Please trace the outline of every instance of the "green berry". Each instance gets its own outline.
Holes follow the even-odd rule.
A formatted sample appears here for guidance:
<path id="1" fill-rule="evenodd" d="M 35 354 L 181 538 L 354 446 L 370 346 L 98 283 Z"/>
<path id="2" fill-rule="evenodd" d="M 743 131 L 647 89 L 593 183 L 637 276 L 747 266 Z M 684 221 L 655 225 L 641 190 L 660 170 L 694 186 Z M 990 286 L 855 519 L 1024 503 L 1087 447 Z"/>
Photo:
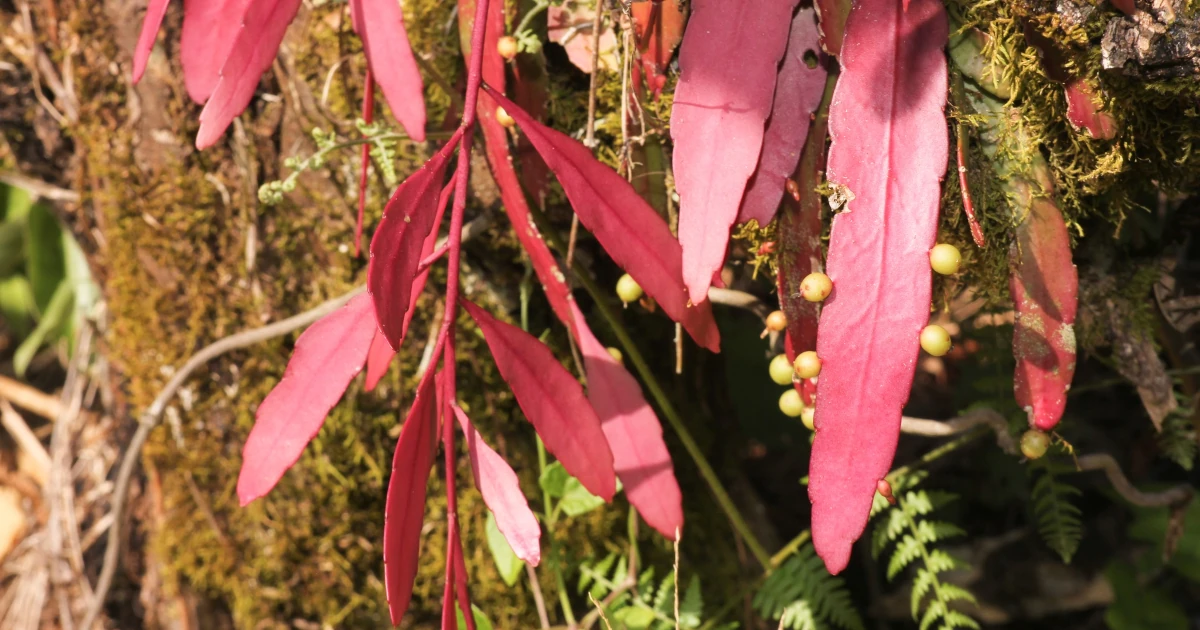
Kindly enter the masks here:
<path id="1" fill-rule="evenodd" d="M 771 361 L 769 367 L 769 371 L 772 381 L 779 385 L 791 385 L 793 376 L 793 369 L 791 364 L 787 359 L 786 355 L 781 354 L 774 357 Z"/>
<path id="2" fill-rule="evenodd" d="M 800 417 L 803 425 L 811 431 L 815 431 L 815 407 L 808 406 L 803 409 Z"/>
<path id="3" fill-rule="evenodd" d="M 610 356 L 618 362 L 623 362 L 623 355 L 621 351 L 617 348 L 613 347 L 607 347 L 606 349 Z"/>
<path id="4" fill-rule="evenodd" d="M 946 243 L 936 244 L 929 252 L 931 268 L 936 272 L 943 275 L 952 275 L 958 272 L 961 261 L 961 255 L 958 249 L 953 245 Z"/>
<path id="5" fill-rule="evenodd" d="M 826 299 L 832 291 L 832 280 L 824 273 L 815 272 L 808 275 L 801 281 L 800 292 L 802 297 L 809 302 L 820 302 Z"/>
<path id="6" fill-rule="evenodd" d="M 933 356 L 938 357 L 945 355 L 951 349 L 951 340 L 950 336 L 945 329 L 937 325 L 928 325 L 920 332 L 920 345 L 927 353 Z"/>
<path id="7" fill-rule="evenodd" d="M 506 111 L 503 107 L 498 107 L 495 111 L 495 118 L 504 128 L 511 128 L 516 125 L 516 121 Z"/>
<path id="8" fill-rule="evenodd" d="M 779 406 L 781 411 L 786 415 L 790 417 L 801 417 L 805 407 L 798 391 L 793 388 L 789 388 L 781 396 L 779 400 Z"/>
<path id="9" fill-rule="evenodd" d="M 822 361 L 814 351 L 805 351 L 797 356 L 793 366 L 795 371 L 799 378 L 804 379 L 813 378 L 818 376 L 822 368 Z"/>
<path id="10" fill-rule="evenodd" d="M 1029 459 L 1039 459 L 1045 455 L 1050 445 L 1050 438 L 1046 433 L 1036 429 L 1030 429 L 1023 434 L 1021 438 L 1020 447 L 1023 454 Z"/>
<path id="11" fill-rule="evenodd" d="M 786 316 L 781 310 L 776 310 L 769 314 L 766 320 L 766 327 L 769 331 L 780 332 L 786 329 L 788 321 Z"/>
<path id="12" fill-rule="evenodd" d="M 628 274 L 624 274 L 618 281 L 616 288 L 617 296 L 626 304 L 639 300 L 643 296 L 643 291 L 639 284 Z"/>

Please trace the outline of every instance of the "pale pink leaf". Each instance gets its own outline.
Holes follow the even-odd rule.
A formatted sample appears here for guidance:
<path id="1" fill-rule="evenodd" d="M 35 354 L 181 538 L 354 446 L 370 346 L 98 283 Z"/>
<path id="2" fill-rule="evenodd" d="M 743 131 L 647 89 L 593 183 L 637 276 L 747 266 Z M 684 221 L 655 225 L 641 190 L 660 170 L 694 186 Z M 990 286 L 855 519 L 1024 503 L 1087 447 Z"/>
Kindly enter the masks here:
<path id="1" fill-rule="evenodd" d="M 393 114 L 403 127 L 411 139 L 417 142 L 424 142 L 426 118 L 423 81 L 408 39 L 399 0 L 351 0 L 351 11 L 354 16 L 354 25 L 361 38 L 369 66 L 384 95 Z"/>
<path id="2" fill-rule="evenodd" d="M 180 47 L 180 55 L 186 89 L 194 102 L 202 105 L 212 93 L 220 77 L 221 69 L 229 54 L 241 29 L 242 19 L 252 0 L 184 0 L 184 14 Z"/>
<path id="3" fill-rule="evenodd" d="M 818 33 L 813 8 L 799 9 L 793 19 L 786 52 L 779 69 L 770 116 L 766 124 L 761 151 L 755 172 L 748 181 L 739 211 L 737 222 L 746 222 L 753 218 L 762 227 L 774 218 L 784 194 L 786 183 L 796 168 L 808 133 L 812 116 L 821 102 L 827 72 L 817 61 L 819 52 Z M 809 59 L 814 63 L 813 68 L 808 65 Z"/>
<path id="4" fill-rule="evenodd" d="M 720 339 L 707 297 L 707 289 L 712 278 L 711 273 L 704 283 L 702 296 L 696 305 L 689 305 L 688 293 L 683 284 L 681 252 L 666 223 L 637 193 L 627 181 L 610 168 L 600 162 L 579 142 L 534 120 L 512 102 L 492 90 L 487 93 L 511 115 L 558 179 L 581 222 L 596 238 L 617 264 L 628 272 L 674 321 L 680 322 L 698 344 L 714 352 L 719 351 Z"/>
<path id="5" fill-rule="evenodd" d="M 509 464 L 485 442 L 461 408 L 453 404 L 453 410 L 465 437 L 475 482 L 485 503 L 496 519 L 497 526 L 516 555 L 523 560 L 535 566 L 540 562 L 540 526 L 521 490 L 518 477 Z"/>
<path id="6" fill-rule="evenodd" d="M 766 0 L 734 2 L 715 0 L 692 0 L 692 13 L 679 52 L 680 80 L 676 90 L 671 119 L 671 135 L 675 143 L 673 158 L 675 185 L 680 197 L 679 236 L 683 254 L 683 278 L 693 302 L 705 301 L 712 277 L 723 265 L 730 234 L 747 182 L 757 165 L 763 143 L 764 125 L 771 110 L 779 63 L 784 54 L 796 0 Z"/>
<path id="7" fill-rule="evenodd" d="M 615 479 L 612 454 L 608 446 L 595 411 L 584 395 L 582 387 L 557 361 L 550 349 L 531 335 L 514 326 L 498 321 L 485 311 L 469 301 L 463 301 L 463 306 L 479 326 L 502 376 L 512 390 L 522 410 L 534 426 L 549 451 L 555 455 L 567 471 L 575 477 L 593 494 L 609 501 L 615 492 Z"/>
<path id="8" fill-rule="evenodd" d="M 346 305 L 314 323 L 298 339 L 283 377 L 257 408 L 255 424 L 243 447 L 243 460 L 237 485 L 240 504 L 244 506 L 269 492 L 284 474 L 299 458 L 307 444 L 317 435 L 331 409 L 343 395 L 349 383 L 360 371 L 370 345 L 374 327 L 370 296 L 363 294 L 355 297 Z"/>
<path id="9" fill-rule="evenodd" d="M 383 548 L 385 576 L 385 590 L 392 625 L 399 625 L 411 601 L 413 584 L 417 572 L 428 476 L 432 466 L 436 443 L 435 391 L 432 369 L 422 379 L 412 406 L 402 428 L 394 455 L 386 497 Z"/>
<path id="10" fill-rule="evenodd" d="M 646 522 L 665 537 L 674 540 L 677 530 L 683 527 L 682 495 L 674 473 L 672 460 L 663 438 L 661 425 L 655 413 L 646 401 L 637 380 L 614 358 L 592 333 L 577 306 L 572 303 L 575 315 L 574 330 L 585 365 L 588 385 L 588 397 L 596 411 L 613 456 L 615 470 L 623 485 L 627 498 Z"/>
<path id="11" fill-rule="evenodd" d="M 859 0 L 851 11 L 841 52 L 842 72 L 831 104 L 828 180 L 852 198 L 834 219 L 826 267 L 834 290 L 822 306 L 816 350 L 824 362 L 818 383 L 816 403 L 816 435 L 810 467 L 813 543 L 831 573 L 838 573 L 848 565 L 852 544 L 864 531 L 877 482 L 888 473 L 898 440 L 902 408 L 908 397 L 919 350 L 919 334 L 928 321 L 931 302 L 931 271 L 927 254 L 935 242 L 942 177 L 946 172 L 948 152 L 947 124 L 943 113 L 947 92 L 946 43 L 949 29 L 941 0 L 913 0 L 906 12 L 896 0 Z"/>
<path id="12" fill-rule="evenodd" d="M 460 128 L 441 150 L 400 185 L 390 199 L 370 245 L 371 262 L 368 271 L 368 289 L 374 300 L 380 328 L 394 350 L 399 350 L 410 319 L 414 295 L 414 281 L 418 279 L 418 270 L 426 241 L 435 227 L 435 220 L 439 213 L 442 187 L 448 160 L 456 148 L 461 132 Z"/>
<path id="13" fill-rule="evenodd" d="M 237 116 L 246 108 L 255 93 L 261 76 L 271 66 L 288 27 L 300 7 L 300 0 L 251 0 L 242 20 L 241 27 L 221 68 L 220 77 L 200 115 L 200 125 L 196 140 L 196 147 L 201 150 L 213 145 Z"/>
<path id="14" fill-rule="evenodd" d="M 564 47 L 570 62 L 585 73 L 590 74 L 593 70 L 593 55 L 598 42 L 591 31 L 595 17 L 595 4 L 584 1 L 568 0 L 560 6 L 551 5 L 546 11 L 548 39 Z M 617 53 L 617 39 L 613 31 L 606 24 L 602 29 L 599 39 L 599 63 L 602 70 L 615 72 L 618 64 Z"/>
<path id="15" fill-rule="evenodd" d="M 138 83 L 144 73 L 148 59 L 154 46 L 161 24 L 170 0 L 149 0 L 141 31 L 134 51 L 133 82 Z"/>

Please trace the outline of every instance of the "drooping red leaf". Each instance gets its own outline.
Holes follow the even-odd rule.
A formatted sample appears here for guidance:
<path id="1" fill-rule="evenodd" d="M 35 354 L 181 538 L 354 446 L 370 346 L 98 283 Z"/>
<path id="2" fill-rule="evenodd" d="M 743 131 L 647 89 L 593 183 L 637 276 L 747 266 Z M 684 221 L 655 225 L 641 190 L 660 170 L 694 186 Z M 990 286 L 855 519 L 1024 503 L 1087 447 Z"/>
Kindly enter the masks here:
<path id="1" fill-rule="evenodd" d="M 146 65 L 154 44 L 168 5 L 169 0 L 148 0 L 147 10 L 134 52 L 133 82 L 137 83 L 144 73 Z"/>
<path id="2" fill-rule="evenodd" d="M 463 306 L 479 326 L 502 376 L 512 390 L 521 408 L 541 437 L 549 451 L 555 455 L 569 473 L 576 477 L 591 493 L 609 501 L 615 492 L 615 478 L 612 454 L 608 446 L 595 411 L 586 398 L 580 385 L 558 362 L 549 348 L 529 334 L 514 326 L 499 321 L 473 303 L 463 300 Z"/>
<path id="3" fill-rule="evenodd" d="M 411 138 L 418 142 L 424 142 L 426 118 L 423 81 L 408 39 L 400 4 L 397 0 L 350 0 L 351 11 L 354 15 L 354 24 L 363 44 L 364 51 L 373 75 L 378 83 L 393 114 Z"/>
<path id="4" fill-rule="evenodd" d="M 412 406 L 404 422 L 394 455 L 386 498 L 383 546 L 385 569 L 385 588 L 391 622 L 394 626 L 400 623 L 411 600 L 413 583 L 417 572 L 428 476 L 431 469 L 437 440 L 433 370 L 431 368 L 422 379 Z"/>
<path id="5" fill-rule="evenodd" d="M 1063 86 L 1068 107 L 1067 116 L 1068 122 L 1076 129 L 1083 129 L 1093 138 L 1106 140 L 1114 138 L 1117 132 L 1117 123 L 1111 114 L 1102 110 L 1096 89 L 1082 78 L 1068 69 L 1068 60 L 1066 54 L 1056 43 L 1039 32 L 1033 25 L 1026 23 L 1024 27 L 1024 34 L 1026 41 L 1041 53 L 1044 68 L 1048 77 Z"/>
<path id="6" fill-rule="evenodd" d="M 540 51 L 536 53 L 527 52 L 518 55 L 513 64 L 512 100 L 516 103 L 535 120 L 544 122 L 547 110 L 548 86 L 544 55 Z M 520 178 L 524 188 L 537 205 L 543 204 L 549 180 L 549 169 L 527 137 L 522 135 L 517 139 L 515 156 L 520 166 Z M 498 85 L 489 81 L 487 83 L 495 88 L 503 91 L 503 84 Z"/>
<path id="7" fill-rule="evenodd" d="M 250 0 L 236 38 L 221 68 L 220 78 L 199 117 L 200 125 L 196 140 L 196 147 L 201 150 L 214 144 L 236 116 L 244 110 L 254 95 L 261 76 L 271 65 L 288 26 L 299 10 L 300 0 Z"/>
<path id="8" fill-rule="evenodd" d="M 373 310 L 369 296 L 364 294 L 355 297 L 346 305 L 311 325 L 298 339 L 283 377 L 257 408 L 255 424 L 243 448 L 243 461 L 237 484 L 239 503 L 244 506 L 269 492 L 284 474 L 299 458 L 307 444 L 317 435 L 329 411 L 343 395 L 348 384 L 360 371 L 369 348 L 373 331 Z"/>
<path id="9" fill-rule="evenodd" d="M 185 0 L 180 49 L 180 58 L 183 69 L 185 85 L 191 99 L 198 104 L 204 103 L 212 93 L 219 80 L 221 69 L 228 56 L 241 29 L 241 23 L 251 0 Z"/>
<path id="10" fill-rule="evenodd" d="M 682 38 L 687 17 L 687 6 L 681 6 L 680 0 L 652 0 L 648 2 L 636 2 L 629 5 L 634 22 L 641 65 L 649 89 L 653 97 L 657 99 L 666 83 L 666 72 L 672 57 Z"/>
<path id="11" fill-rule="evenodd" d="M 919 333 L 928 321 L 931 301 L 931 272 L 927 253 L 935 243 L 941 179 L 947 170 L 948 140 L 944 110 L 947 88 L 945 46 L 949 29 L 941 0 L 913 0 L 906 12 L 896 0 L 859 0 L 850 15 L 841 53 L 842 71 L 831 105 L 828 180 L 851 199 L 834 219 L 826 268 L 834 290 L 821 309 L 817 351 L 824 363 L 818 382 L 815 439 L 810 467 L 813 543 L 831 573 L 839 573 L 848 563 L 852 545 L 866 525 L 877 482 L 885 476 L 894 457 L 903 406 L 908 397 L 919 349 Z"/>
<path id="12" fill-rule="evenodd" d="M 764 126 L 771 111 L 779 62 L 785 53 L 795 0 L 778 0 L 747 2 L 722 2 L 718 0 L 693 0 L 691 17 L 680 48 L 679 61 L 681 72 L 671 117 L 671 135 L 675 143 L 673 162 L 675 183 L 680 199 L 678 234 L 683 252 L 683 280 L 693 301 L 705 301 L 711 280 L 724 262 L 731 227 L 734 222 L 749 179 L 756 167 L 763 144 Z"/>
<path id="13" fill-rule="evenodd" d="M 820 303 L 807 301 L 802 297 L 800 288 L 804 278 L 811 273 L 824 270 L 821 241 L 823 226 L 821 219 L 822 198 L 816 189 L 822 181 L 826 162 L 826 139 L 828 131 L 828 110 L 830 94 L 825 94 L 827 87 L 823 84 L 820 89 L 824 99 L 813 118 L 793 176 L 794 192 L 783 195 L 783 203 L 777 226 L 777 284 L 780 307 L 787 317 L 787 332 L 785 348 L 789 361 L 793 361 L 798 353 L 816 349 Z"/>
<path id="14" fill-rule="evenodd" d="M 392 360 L 396 353 L 391 347 L 385 336 L 376 328 L 366 359 L 366 368 L 367 372 L 364 390 L 368 392 L 373 391 L 387 371 Z"/>
<path id="15" fill-rule="evenodd" d="M 367 194 L 368 174 L 368 169 L 370 165 L 370 143 L 364 143 L 360 149 L 360 169 L 358 191 L 358 210 L 356 218 L 354 242 L 355 250 L 355 257 L 359 256 L 361 251 L 361 243 Z M 363 102 L 361 112 L 364 122 L 369 125 L 373 122 L 374 114 L 374 98 L 375 84 L 372 72 L 368 69 L 365 74 Z"/>
<path id="16" fill-rule="evenodd" d="M 521 490 L 517 475 L 504 459 L 485 442 L 461 408 L 454 404 L 453 410 L 465 436 L 475 482 L 486 505 L 495 517 L 497 526 L 516 555 L 523 560 L 535 566 L 540 562 L 540 525 L 530 509 L 527 501 Z"/>
<path id="17" fill-rule="evenodd" d="M 489 89 L 487 93 L 508 111 L 557 177 L 581 222 L 596 238 L 617 264 L 628 272 L 674 321 L 680 322 L 698 344 L 715 352 L 719 351 L 719 334 L 707 298 L 690 307 L 683 281 L 680 248 L 663 219 L 642 199 L 628 182 L 611 169 L 598 161 L 586 147 L 568 136 L 538 123 L 508 99 Z M 711 272 L 703 285 L 705 299 L 712 276 Z"/>
<path id="18" fill-rule="evenodd" d="M 818 23 L 820 34 L 820 44 L 827 54 L 837 56 L 841 54 L 842 43 L 845 35 L 847 19 L 851 10 L 852 0 L 814 0 L 813 4 L 818 16 Z"/>
<path id="19" fill-rule="evenodd" d="M 389 201 L 370 246 L 371 261 L 368 273 L 368 291 L 373 297 L 380 328 L 394 350 L 398 351 L 407 327 L 407 315 L 411 309 L 414 283 L 423 253 L 423 246 L 434 227 L 447 163 L 455 149 L 461 134 L 461 129 L 451 137 L 450 141 L 417 171 L 408 177 L 395 191 Z"/>
<path id="20" fill-rule="evenodd" d="M 596 411 L 613 457 L 615 470 L 623 485 L 627 498 L 646 522 L 664 536 L 673 540 L 683 525 L 682 497 L 669 452 L 663 439 L 661 424 L 653 410 L 646 401 L 637 380 L 614 358 L 592 333 L 577 306 L 572 303 L 575 314 L 574 332 L 584 361 L 588 384 L 588 397 Z"/>
<path id="21" fill-rule="evenodd" d="M 796 168 L 808 133 L 812 116 L 820 103 L 824 89 L 826 70 L 817 62 L 818 46 L 818 33 L 813 8 L 804 8 L 797 11 L 792 21 L 786 52 L 778 72 L 771 112 L 765 128 L 761 151 L 756 169 L 747 184 L 737 218 L 738 223 L 755 219 L 763 227 L 774 218 L 784 194 L 786 182 Z"/>
<path id="22" fill-rule="evenodd" d="M 1045 431 L 1052 429 L 1061 419 L 1076 364 L 1076 338 L 1073 324 L 1076 316 L 1078 281 L 1076 268 L 1072 261 L 1069 236 L 1061 213 L 1051 198 L 1030 196 L 1028 213 L 1016 229 L 1016 239 L 1010 250 L 1010 287 L 1016 310 L 1013 345 L 1016 360 L 1015 395 L 1018 403 L 1028 412 L 1030 425 Z"/>
<path id="23" fill-rule="evenodd" d="M 457 630 L 458 626 L 455 611 L 454 583 L 452 577 L 453 564 L 456 559 L 457 554 L 452 546 L 447 556 L 446 567 L 447 575 L 443 587 L 443 604 L 441 624 L 441 630 Z"/>
<path id="24" fill-rule="evenodd" d="M 460 550 L 454 557 L 454 578 L 456 597 L 460 611 L 462 611 L 468 630 L 477 630 L 470 602 L 467 572 L 461 543 L 461 534 L 456 526 L 453 537 L 453 546 Z"/>

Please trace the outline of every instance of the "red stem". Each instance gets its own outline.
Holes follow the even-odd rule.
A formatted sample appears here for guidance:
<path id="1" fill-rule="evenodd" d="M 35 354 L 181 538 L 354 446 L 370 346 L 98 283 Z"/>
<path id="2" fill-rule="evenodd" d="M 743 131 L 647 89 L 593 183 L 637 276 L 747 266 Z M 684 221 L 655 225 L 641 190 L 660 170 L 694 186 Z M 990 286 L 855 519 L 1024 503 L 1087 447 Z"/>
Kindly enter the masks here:
<path id="1" fill-rule="evenodd" d="M 359 187 L 358 209 L 355 232 L 355 257 L 359 256 L 361 252 L 361 241 L 363 229 L 364 215 L 368 178 L 368 170 L 370 159 L 370 144 L 363 144 L 361 148 L 361 167 Z M 362 116 L 365 122 L 369 124 L 373 122 L 374 104 L 374 80 L 369 67 L 366 73 L 364 83 L 364 96 L 362 110 Z"/>
<path id="2" fill-rule="evenodd" d="M 436 249 L 423 259 L 419 263 L 416 273 L 419 274 L 426 270 L 439 259 L 446 254 L 449 248 L 449 243 L 446 243 Z"/>
<path id="3" fill-rule="evenodd" d="M 986 240 L 976 215 L 969 189 L 965 158 L 963 126 L 961 124 L 957 130 L 956 147 L 957 167 L 963 204 L 968 220 L 971 233 L 974 241 L 979 248 L 986 248 Z"/>

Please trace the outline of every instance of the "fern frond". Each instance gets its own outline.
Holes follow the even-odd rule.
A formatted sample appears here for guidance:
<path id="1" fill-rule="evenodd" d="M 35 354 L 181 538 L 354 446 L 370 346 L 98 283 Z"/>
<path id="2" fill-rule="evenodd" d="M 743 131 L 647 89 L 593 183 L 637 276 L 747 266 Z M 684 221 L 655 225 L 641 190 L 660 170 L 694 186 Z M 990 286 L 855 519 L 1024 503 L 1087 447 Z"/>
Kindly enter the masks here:
<path id="1" fill-rule="evenodd" d="M 853 603 L 842 579 L 830 576 L 810 544 L 806 544 L 769 576 L 754 598 L 753 606 L 763 617 L 781 620 L 782 627 L 795 630 L 835 627 L 851 630 L 864 630 L 863 622 Z"/>
<path id="2" fill-rule="evenodd" d="M 1058 479 L 1057 472 L 1052 464 L 1043 462 L 1031 467 L 1031 472 L 1034 468 L 1041 470 L 1034 483 L 1031 493 L 1031 499 L 1034 516 L 1039 533 L 1048 546 L 1060 556 L 1064 563 L 1069 563 L 1077 550 L 1083 533 L 1080 509 L 1071 503 L 1072 497 L 1081 495 L 1081 490 Z"/>
<path id="3" fill-rule="evenodd" d="M 1186 470 L 1191 471 L 1194 465 L 1197 449 L 1197 437 L 1195 429 L 1191 421 L 1192 410 L 1181 407 L 1168 415 L 1164 420 L 1161 432 L 1158 437 L 1158 445 L 1163 455 L 1178 464 Z"/>
<path id="4" fill-rule="evenodd" d="M 915 537 L 911 535 L 905 535 L 897 544 L 888 563 L 887 570 L 887 577 L 889 581 L 893 580 L 898 574 L 914 560 L 921 556 L 924 549 L 922 543 Z"/>

